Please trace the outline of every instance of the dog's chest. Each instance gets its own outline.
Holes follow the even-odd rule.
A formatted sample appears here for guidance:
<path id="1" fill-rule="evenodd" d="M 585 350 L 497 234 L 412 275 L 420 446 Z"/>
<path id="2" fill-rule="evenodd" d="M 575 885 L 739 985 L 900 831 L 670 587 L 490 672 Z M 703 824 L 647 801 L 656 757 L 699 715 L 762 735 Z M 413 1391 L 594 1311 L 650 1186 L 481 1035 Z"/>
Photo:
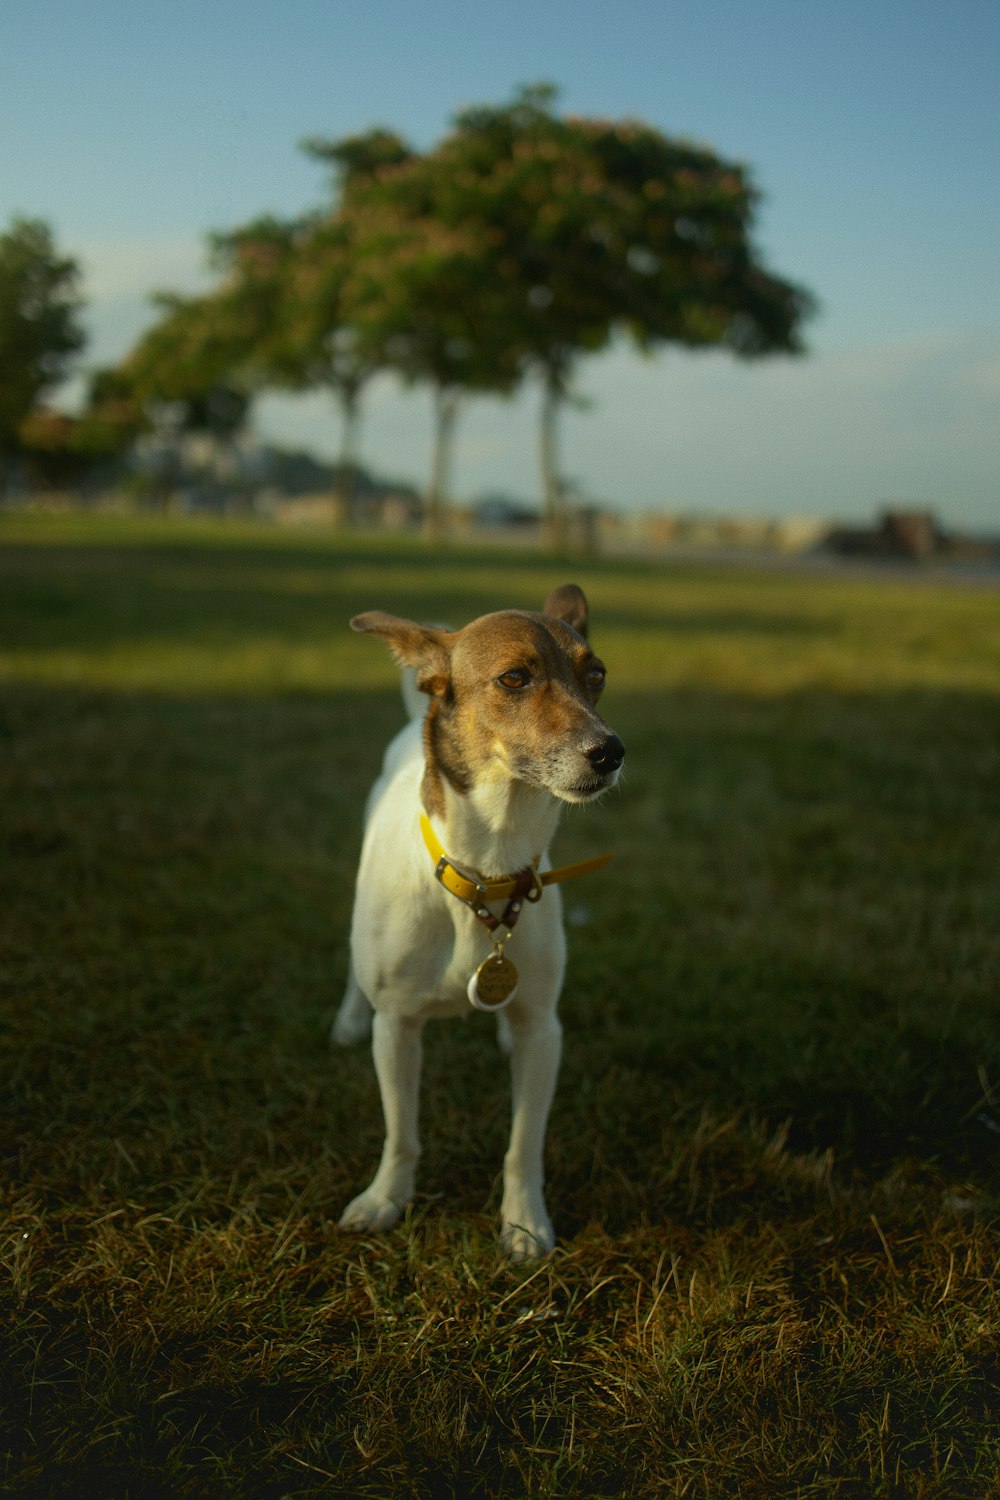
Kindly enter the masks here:
<path id="1" fill-rule="evenodd" d="M 453 900 L 437 887 L 433 907 L 411 912 L 405 937 L 397 931 L 394 942 L 386 932 L 381 939 L 355 953 L 359 980 L 377 1009 L 390 1009 L 396 1013 L 427 1017 L 471 1014 L 468 992 L 469 981 L 493 949 L 495 938 L 470 911 Z M 563 942 L 559 893 L 550 889 L 539 904 L 525 911 L 505 945 L 505 952 L 519 972 L 519 993 L 525 997 L 545 993 L 561 978 Z"/>

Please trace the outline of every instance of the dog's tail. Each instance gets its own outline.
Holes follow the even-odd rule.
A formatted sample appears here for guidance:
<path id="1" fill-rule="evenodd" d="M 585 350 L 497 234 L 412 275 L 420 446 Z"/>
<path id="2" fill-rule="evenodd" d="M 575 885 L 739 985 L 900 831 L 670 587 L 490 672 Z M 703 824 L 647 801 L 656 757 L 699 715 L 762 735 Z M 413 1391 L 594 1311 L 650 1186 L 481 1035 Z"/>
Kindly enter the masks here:
<path id="1" fill-rule="evenodd" d="M 423 719 L 427 704 L 427 699 L 417 686 L 417 673 L 415 669 L 407 668 L 401 672 L 401 690 L 405 707 L 410 721 Z"/>

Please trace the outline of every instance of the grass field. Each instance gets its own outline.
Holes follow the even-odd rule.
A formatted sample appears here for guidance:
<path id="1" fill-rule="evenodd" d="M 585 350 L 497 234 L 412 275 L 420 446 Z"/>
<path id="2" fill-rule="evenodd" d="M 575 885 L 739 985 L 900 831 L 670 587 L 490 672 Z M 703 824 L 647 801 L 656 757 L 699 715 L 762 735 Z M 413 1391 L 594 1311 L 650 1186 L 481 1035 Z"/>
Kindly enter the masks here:
<path id="1" fill-rule="evenodd" d="M 0 1317 L 1 1491 L 12 1496 L 857 1496 L 1000 1496 L 1000 1187 L 1000 593 L 922 580 L 867 580 L 452 550 L 432 559 L 417 546 L 245 525 L 0 516 L 0 857 L 4 1059 Z M 605 711 L 628 745 L 627 780 L 610 800 L 566 815 L 555 852 L 561 861 L 616 848 L 614 867 L 568 891 L 572 955 L 562 1009 L 568 1037 L 548 1147 L 549 1202 L 561 1241 L 555 1255 L 529 1270 L 504 1264 L 494 1228 L 509 1095 L 486 1017 L 432 1029 L 425 1064 L 422 1195 L 402 1226 L 381 1241 L 339 1237 L 339 1209 L 367 1181 L 382 1139 L 377 1093 L 367 1053 L 329 1051 L 325 1035 L 340 993 L 362 798 L 403 711 L 388 656 L 345 628 L 350 614 L 371 607 L 460 623 L 490 607 L 537 607 L 550 587 L 573 577 L 588 591 L 597 646 L 611 668 Z"/>

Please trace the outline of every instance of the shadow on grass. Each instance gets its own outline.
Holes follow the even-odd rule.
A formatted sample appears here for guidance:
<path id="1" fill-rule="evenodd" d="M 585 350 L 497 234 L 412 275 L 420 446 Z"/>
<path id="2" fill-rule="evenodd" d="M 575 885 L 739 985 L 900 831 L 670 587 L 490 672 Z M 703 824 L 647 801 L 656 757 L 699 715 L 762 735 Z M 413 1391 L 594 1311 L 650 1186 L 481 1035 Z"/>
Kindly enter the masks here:
<path id="1" fill-rule="evenodd" d="M 610 1167 L 655 1182 L 665 1130 L 693 1128 L 702 1113 L 787 1122 L 796 1148 L 832 1152 L 844 1169 L 880 1174 L 902 1158 L 990 1176 L 1000 1119 L 989 1088 L 998 1064 L 992 1011 L 998 955 L 996 703 L 962 695 L 913 696 L 744 700 L 708 693 L 621 696 L 614 719 L 629 747 L 629 780 L 621 794 L 564 821 L 558 848 L 568 858 L 611 847 L 621 856 L 611 871 L 567 893 L 572 957 L 564 999 L 568 1049 L 554 1128 L 581 1153 L 561 1171 L 584 1186 L 595 1148 Z M 326 1051 L 325 1035 L 342 983 L 362 802 L 384 745 L 403 718 L 395 692 L 225 701 L 11 687 L 2 706 L 6 1034 L 12 1082 L 4 1112 L 17 1177 L 54 1173 L 64 1184 L 110 1170 L 123 1179 L 238 1173 L 244 1161 L 315 1161 L 318 1170 L 357 1179 L 376 1151 L 381 1122 L 368 1058 Z M 436 1028 L 428 1059 L 427 1152 L 443 1172 L 489 1180 L 503 1151 L 507 1088 L 488 1028 Z"/>
<path id="2" fill-rule="evenodd" d="M 3 638 L 6 649 L 89 650 L 142 640 L 209 641 L 221 651 L 261 633 L 286 642 L 324 641 L 345 633 L 350 616 L 371 607 L 426 621 L 445 620 L 457 627 L 487 611 L 512 607 L 538 610 L 554 581 L 570 577 L 614 581 L 615 602 L 600 604 L 601 629 L 676 634 L 821 637 L 836 631 L 836 619 L 775 609 L 691 606 L 673 609 L 645 602 L 634 609 L 622 604 L 630 584 L 664 576 L 665 569 L 631 561 L 562 563 L 517 552 L 504 560 L 479 552 L 437 556 L 420 572 L 421 556 L 410 549 L 353 555 L 312 545 L 274 547 L 217 545 L 200 551 L 167 542 L 155 548 L 78 545 L 65 549 L 23 546 L 7 556 L 4 571 Z M 767 577 L 755 583 L 766 604 Z M 685 584 L 697 581 L 697 574 L 684 570 Z"/>

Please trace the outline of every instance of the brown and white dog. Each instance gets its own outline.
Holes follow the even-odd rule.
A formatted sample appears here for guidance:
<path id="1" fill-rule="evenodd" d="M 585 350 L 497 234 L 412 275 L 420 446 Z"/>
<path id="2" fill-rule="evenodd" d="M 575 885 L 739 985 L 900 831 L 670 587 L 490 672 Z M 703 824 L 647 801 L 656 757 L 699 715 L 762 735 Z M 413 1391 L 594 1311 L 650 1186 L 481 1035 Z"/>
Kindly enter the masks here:
<path id="1" fill-rule="evenodd" d="M 587 643 L 587 600 L 574 584 L 552 591 L 540 613 L 511 609 L 482 616 L 457 632 L 424 626 L 377 611 L 354 617 L 351 628 L 380 636 L 429 701 L 426 712 L 409 676 L 403 687 L 413 718 L 386 750 L 381 776 L 369 796 L 352 923 L 350 979 L 332 1031 L 335 1042 L 348 1045 L 371 1032 L 387 1136 L 373 1182 L 344 1209 L 340 1227 L 359 1232 L 389 1229 L 413 1196 L 419 1151 L 418 1104 L 423 1025 L 430 1018 L 468 1013 L 470 1004 L 500 1010 L 501 1041 L 511 1058 L 513 1093 L 512 1130 L 503 1168 L 502 1239 L 506 1251 L 519 1260 L 550 1251 L 555 1239 L 543 1195 L 543 1145 L 560 1060 L 561 1030 L 556 1008 L 566 964 L 560 893 L 547 883 L 583 869 L 532 875 L 549 869 L 546 852 L 564 804 L 588 802 L 615 785 L 625 750 L 596 707 L 605 683 L 605 668 Z M 502 967 L 505 943 L 516 960 L 516 989 L 493 1005 L 480 1003 L 475 975 L 488 963 Z M 489 909 L 498 891 L 507 903 L 501 916 Z"/>

